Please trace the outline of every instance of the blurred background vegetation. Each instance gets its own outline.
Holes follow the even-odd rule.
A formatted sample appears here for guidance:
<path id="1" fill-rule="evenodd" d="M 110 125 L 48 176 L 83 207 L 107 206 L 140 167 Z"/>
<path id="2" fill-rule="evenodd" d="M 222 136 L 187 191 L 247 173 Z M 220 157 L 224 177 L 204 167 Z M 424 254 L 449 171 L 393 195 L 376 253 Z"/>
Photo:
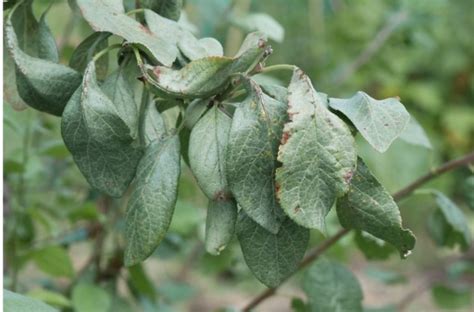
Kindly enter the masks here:
<path id="1" fill-rule="evenodd" d="M 178 201 L 170 232 L 153 257 L 140 266 L 124 269 L 121 263 L 123 240 L 121 233 L 125 201 L 107 199 L 88 187 L 61 140 L 59 119 L 28 109 L 22 111 L 23 105 L 11 88 L 11 62 L 4 55 L 4 255 L 4 286 L 40 299 L 61 308 L 84 311 L 149 311 L 210 311 L 225 307 L 240 307 L 264 287 L 249 273 L 237 244 L 230 246 L 218 258 L 204 253 L 203 244 L 206 201 L 187 167 L 181 178 Z M 185 0 L 186 20 L 194 25 L 199 36 L 214 36 L 222 42 L 229 56 L 237 50 L 248 26 L 248 13 L 267 13 L 285 28 L 282 42 L 272 42 L 273 52 L 266 65 L 282 63 L 296 64 L 308 73 L 317 89 L 335 97 L 348 97 L 358 90 L 364 90 L 375 98 L 397 96 L 426 131 L 433 146 L 431 150 L 397 140 L 385 154 L 379 154 L 360 139 L 357 145 L 368 165 L 386 188 L 394 192 L 437 165 L 474 150 L 474 1 L 422 0 L 417 1 L 333 0 Z M 474 264 L 466 260 L 445 266 L 447 259 L 460 253 L 457 249 L 437 248 L 427 233 L 427 216 L 435 209 L 434 202 L 427 195 L 416 195 L 400 203 L 404 224 L 416 233 L 417 245 L 412 255 L 403 261 L 394 253 L 385 261 L 368 261 L 358 249 L 351 234 L 330 250 L 327 256 L 345 262 L 359 278 L 364 290 L 364 306 L 378 307 L 409 300 L 408 311 L 473 311 L 474 307 Z M 33 5 L 37 17 L 52 4 L 46 19 L 59 47 L 63 64 L 67 63 L 75 47 L 92 31 L 78 13 L 71 10 L 67 1 L 36 0 Z M 472 171 L 459 170 L 434 180 L 430 185 L 450 196 L 464 210 L 472 229 L 474 225 L 472 206 L 474 190 Z M 300 288 L 300 276 L 296 276 L 273 297 L 260 307 L 261 311 L 289 311 L 293 297 L 305 298 Z M 330 213 L 328 233 L 335 233 L 340 228 L 335 213 Z M 310 244 L 317 245 L 323 237 L 313 232 Z M 443 278 L 429 287 L 423 286 L 441 273 Z M 288 73 L 277 77 L 283 83 L 288 82 Z M 405 297 L 416 291 L 414 299 Z M 133 6 L 134 1 L 125 1 L 126 5 Z M 267 23 L 262 27 L 276 27 Z"/>

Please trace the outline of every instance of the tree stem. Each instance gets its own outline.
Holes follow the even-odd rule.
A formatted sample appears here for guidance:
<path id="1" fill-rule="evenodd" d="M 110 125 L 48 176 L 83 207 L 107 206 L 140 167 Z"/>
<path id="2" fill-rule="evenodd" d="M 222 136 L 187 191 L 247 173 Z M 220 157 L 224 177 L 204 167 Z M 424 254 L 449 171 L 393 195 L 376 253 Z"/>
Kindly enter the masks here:
<path id="1" fill-rule="evenodd" d="M 392 195 L 395 201 L 399 201 L 409 195 L 420 186 L 437 177 L 445 173 L 474 162 L 474 152 L 473 152 L 460 158 L 448 162 L 432 170 L 427 174 L 422 176 L 404 188 Z M 351 231 L 350 229 L 341 229 L 341 230 L 321 243 L 321 244 L 308 252 L 294 273 L 286 278 L 282 283 L 289 279 L 293 275 L 314 261 L 328 249 Z M 275 294 L 277 290 L 281 285 L 273 288 L 269 288 L 263 291 L 245 306 L 242 311 L 247 312 L 259 305 L 262 302 Z"/>

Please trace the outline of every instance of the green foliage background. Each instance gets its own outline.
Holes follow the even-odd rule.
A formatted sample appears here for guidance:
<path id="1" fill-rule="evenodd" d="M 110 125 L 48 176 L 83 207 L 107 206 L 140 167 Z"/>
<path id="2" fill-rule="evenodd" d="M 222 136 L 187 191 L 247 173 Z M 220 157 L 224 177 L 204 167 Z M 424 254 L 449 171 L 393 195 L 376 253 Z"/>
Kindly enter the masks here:
<path id="1" fill-rule="evenodd" d="M 108 203 L 96 192 L 90 189 L 73 162 L 61 139 L 58 119 L 29 109 L 18 113 L 9 104 L 18 105 L 18 100 L 6 91 L 4 95 L 4 211 L 5 285 L 59 307 L 81 309 L 82 298 L 91 294 L 98 297 L 99 312 L 119 302 L 123 311 L 155 309 L 184 310 L 208 310 L 228 305 L 240 306 L 262 287 L 247 269 L 236 243 L 216 258 L 204 252 L 203 242 L 206 201 L 188 169 L 181 177 L 178 202 L 170 231 L 151 260 L 126 272 L 98 278 L 105 287 L 97 291 L 98 282 L 93 268 L 80 272 L 98 240 L 103 240 L 101 267 L 107 267 L 118 258 L 123 239 L 119 234 L 123 229 L 124 203 L 119 201 Z M 358 140 L 358 147 L 372 171 L 390 191 L 396 191 L 437 164 L 474 150 L 474 41 L 472 37 L 474 7 L 471 0 L 448 1 L 444 0 L 403 1 L 283 0 L 187 0 L 186 5 L 187 18 L 196 25 L 202 36 L 215 36 L 226 46 L 226 54 L 232 54 L 242 38 L 241 32 L 231 26 L 232 16 L 242 12 L 266 12 L 281 23 L 286 32 L 283 43 L 272 42 L 274 52 L 266 64 L 289 63 L 302 67 L 314 82 L 316 88 L 337 97 L 348 97 L 357 90 L 364 90 L 375 98 L 399 96 L 401 101 L 426 130 L 433 146 L 432 151 L 397 140 L 384 155 L 377 153 L 362 140 Z M 343 240 L 327 254 L 349 265 L 373 293 L 365 293 L 367 306 L 376 306 L 395 302 L 405 294 L 401 286 L 383 286 L 387 293 L 394 291 L 394 296 L 383 295 L 384 301 L 378 301 L 375 283 L 390 284 L 400 273 L 413 287 L 427 267 L 436 267 L 445 256 L 458 252 L 446 249 L 436 249 L 427 232 L 426 216 L 436 208 L 429 196 L 419 195 L 402 202 L 401 210 L 405 226 L 413 229 L 418 239 L 414 253 L 406 262 L 393 255 L 385 262 L 367 262 L 349 237 Z M 47 17 L 47 21 L 61 49 L 61 61 L 66 63 L 78 43 L 92 31 L 79 15 L 72 14 L 66 1 L 55 1 Z M 465 169 L 440 178 L 429 185 L 444 191 L 465 211 L 472 229 L 474 221 L 465 200 L 474 191 L 474 187 L 464 183 L 470 174 Z M 458 284 L 456 289 L 441 285 L 433 290 L 434 299 L 415 301 L 412 309 L 434 309 L 435 302 L 442 307 L 459 302 L 463 305 L 472 293 L 472 284 Z M 406 17 L 393 30 L 377 51 L 354 71 L 347 74 L 351 65 L 377 37 L 377 33 L 398 16 Z M 36 17 L 49 6 L 50 1 L 34 1 Z M 340 227 L 333 211 L 328 222 L 330 234 Z M 282 291 L 300 296 L 293 285 L 300 285 L 299 276 Z M 280 297 L 274 300 L 283 307 L 282 311 L 290 309 L 290 299 Z M 72 280 L 77 284 L 63 297 L 58 295 Z M 41 256 L 48 252 L 57 254 L 55 263 Z M 309 245 L 315 245 L 323 238 L 313 233 Z M 7 85 L 10 69 L 5 63 L 4 78 Z M 116 280 L 122 285 L 117 293 L 113 286 Z M 280 78 L 284 81 L 290 77 L 283 73 Z M 104 213 L 104 204 L 113 208 Z M 109 64 L 116 66 L 113 57 Z"/>

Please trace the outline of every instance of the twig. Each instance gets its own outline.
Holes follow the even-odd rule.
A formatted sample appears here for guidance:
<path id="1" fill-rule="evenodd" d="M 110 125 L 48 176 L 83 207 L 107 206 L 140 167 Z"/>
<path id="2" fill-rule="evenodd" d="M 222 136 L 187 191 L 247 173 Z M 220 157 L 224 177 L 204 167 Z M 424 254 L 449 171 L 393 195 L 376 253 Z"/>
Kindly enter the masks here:
<path id="1" fill-rule="evenodd" d="M 334 85 L 337 86 L 342 84 L 349 78 L 361 67 L 369 61 L 378 51 L 393 33 L 399 25 L 405 21 L 408 17 L 408 13 L 405 11 L 400 11 L 395 14 L 391 16 L 387 22 L 382 28 L 369 43 L 366 47 L 357 57 L 352 63 L 348 65 L 344 71 L 335 80 Z"/>
<path id="2" fill-rule="evenodd" d="M 399 201 L 413 192 L 416 188 L 442 174 L 463 166 L 468 164 L 474 161 L 474 152 L 463 157 L 446 163 L 426 174 L 393 195 L 394 201 Z M 342 229 L 334 235 L 327 239 L 320 245 L 309 251 L 293 274 L 287 277 L 282 283 L 289 279 L 292 275 L 308 265 L 318 258 L 322 254 L 333 245 L 350 232 L 350 229 Z M 275 294 L 276 291 L 281 285 L 273 288 L 269 288 L 263 291 L 245 306 L 242 311 L 247 312 L 259 305 L 263 301 Z"/>

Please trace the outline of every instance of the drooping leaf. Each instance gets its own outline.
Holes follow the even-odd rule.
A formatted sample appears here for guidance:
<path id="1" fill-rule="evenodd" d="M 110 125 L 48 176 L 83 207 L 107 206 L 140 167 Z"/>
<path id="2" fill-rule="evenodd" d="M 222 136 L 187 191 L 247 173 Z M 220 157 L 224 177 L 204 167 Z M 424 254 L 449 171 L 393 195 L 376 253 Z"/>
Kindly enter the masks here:
<path id="1" fill-rule="evenodd" d="M 428 218 L 428 229 L 432 237 L 438 245 L 443 246 L 453 247 L 458 244 L 464 251 L 468 249 L 472 242 L 472 236 L 465 216 L 458 206 L 441 192 L 434 190 L 428 190 L 434 197 L 439 208 Z"/>
<path id="2" fill-rule="evenodd" d="M 72 263 L 70 258 L 66 250 L 60 247 L 54 246 L 49 246 L 32 252 L 31 257 L 40 270 L 46 273 L 56 277 L 72 277 L 74 274 Z"/>
<path id="3" fill-rule="evenodd" d="M 288 218 L 285 219 L 281 225 L 277 234 L 273 234 L 262 227 L 255 222 L 242 211 L 240 211 L 236 228 L 237 236 L 241 246 L 245 261 L 255 277 L 268 287 L 273 287 L 277 286 L 297 269 L 298 265 L 302 259 L 306 250 L 309 238 L 309 230 L 299 226 Z"/>
<path id="4" fill-rule="evenodd" d="M 394 140 L 402 133 L 409 122 L 410 116 L 403 105 L 397 98 L 390 98 L 382 100 L 376 100 L 363 92 L 359 91 L 352 97 L 348 99 L 329 98 L 329 105 L 330 107 L 341 112 L 347 116 L 364 138 L 371 144 L 373 148 L 380 152 L 385 152 Z"/>
<path id="5" fill-rule="evenodd" d="M 122 1 L 118 0 L 105 1 L 83 0 L 76 0 L 80 8 L 83 16 L 95 31 L 108 32 L 121 37 L 131 44 L 136 45 L 144 50 L 153 60 L 157 61 L 166 66 L 171 66 L 176 58 L 178 50 L 164 39 L 153 33 L 146 27 L 124 13 Z"/>
<path id="6" fill-rule="evenodd" d="M 179 20 L 181 14 L 181 10 L 183 6 L 183 0 L 142 0 L 141 3 L 142 7 L 150 9 L 157 13 L 161 16 L 175 21 Z"/>
<path id="7" fill-rule="evenodd" d="M 224 57 L 206 57 L 191 62 L 179 70 L 175 70 L 165 67 L 159 66 L 145 69 L 145 76 L 152 86 L 155 93 L 164 97 L 183 98 L 206 98 L 216 94 L 228 85 L 232 76 L 241 73 L 246 73 L 253 69 L 269 51 L 265 37 L 262 33 L 252 33 L 247 36 L 242 45 L 241 49 L 234 58 Z"/>
<path id="8" fill-rule="evenodd" d="M 108 292 L 101 287 L 93 284 L 83 282 L 78 284 L 73 288 L 72 293 L 72 300 L 74 311 L 81 312 L 99 312 L 108 311 L 112 303 L 111 298 Z"/>
<path id="9" fill-rule="evenodd" d="M 177 197 L 177 190 L 180 168 L 179 141 L 177 135 L 155 140 L 147 146 L 145 153 L 138 166 L 136 178 L 136 185 L 129 200 L 126 214 L 125 235 L 126 239 L 125 256 L 125 265 L 130 266 L 145 260 L 157 248 L 167 231 L 171 221 Z"/>
<path id="10" fill-rule="evenodd" d="M 363 297 L 362 290 L 359 283 L 353 273 L 340 264 L 325 259 L 321 259 L 311 265 L 304 277 L 303 282 L 303 289 L 307 295 L 309 300 L 309 304 L 312 312 L 362 312 L 362 301 Z"/>
<path id="11" fill-rule="evenodd" d="M 19 42 L 12 23 L 12 14 L 10 14 L 6 23 L 5 28 L 8 49 L 16 66 L 16 78 L 18 93 L 25 103 L 38 110 L 50 113 L 54 115 L 60 116 L 67 102 L 80 83 L 81 77 L 79 73 L 63 65 L 57 64 L 49 60 L 30 56 L 20 48 Z M 48 48 L 44 48 L 41 53 L 48 55 Z M 49 55 L 51 59 L 55 57 Z"/>
<path id="12" fill-rule="evenodd" d="M 136 147 L 129 127 L 121 117 L 116 105 L 111 100 L 98 86 L 95 76 L 95 66 L 91 61 L 84 75 L 83 86 L 77 90 L 68 103 L 63 115 L 61 129 L 64 142 L 71 153 L 78 167 L 91 186 L 111 196 L 118 197 L 124 193 L 134 176 L 137 165 L 142 153 L 141 149 Z M 127 105 L 135 105 L 133 102 Z"/>
<path id="13" fill-rule="evenodd" d="M 285 125 L 278 154 L 278 159 L 283 165 L 276 170 L 277 194 L 281 205 L 287 215 L 300 225 L 325 232 L 325 217 L 334 203 L 336 197 L 342 196 L 348 191 L 350 182 L 356 167 L 356 153 L 354 145 L 354 140 L 347 125 L 324 106 L 318 93 L 314 90 L 310 80 L 300 69 L 295 69 L 288 90 L 288 113 L 290 121 Z"/>
<path id="14" fill-rule="evenodd" d="M 111 34 L 107 32 L 95 32 L 86 38 L 77 46 L 72 55 L 69 62 L 69 66 L 79 72 L 83 73 L 95 54 L 100 51 L 106 48 L 108 44 L 108 38 Z M 97 77 L 100 79 L 104 79 L 107 74 L 109 59 L 107 53 L 96 61 L 96 65 Z"/>
<path id="15" fill-rule="evenodd" d="M 190 167 L 197 180 L 200 187 L 206 196 L 212 200 L 223 200 L 230 197 L 225 171 L 225 150 L 228 143 L 229 133 L 232 120 L 216 104 L 196 123 L 191 132 L 189 144 L 189 155 Z"/>
<path id="16" fill-rule="evenodd" d="M 57 310 L 50 306 L 38 300 L 25 296 L 12 292 L 8 290 L 4 289 L 3 292 L 3 307 L 5 312 L 57 312 Z"/>
<path id="17" fill-rule="evenodd" d="M 356 244 L 360 251 L 362 251 L 365 257 L 370 260 L 384 260 L 388 258 L 392 254 L 397 251 L 393 246 L 378 238 L 368 233 L 361 231 L 356 231 L 354 238 Z"/>
<path id="18" fill-rule="evenodd" d="M 399 138 L 404 141 L 414 145 L 418 145 L 424 147 L 428 149 L 432 149 L 432 146 L 428 137 L 426 133 L 422 127 L 414 117 L 410 115 L 410 120 L 408 124 L 404 130 L 400 134 Z"/>
<path id="19" fill-rule="evenodd" d="M 342 226 L 346 228 L 352 228 L 370 233 L 370 234 L 391 244 L 398 249 L 402 257 L 406 257 L 414 247 L 415 243 L 415 237 L 411 231 L 402 227 L 402 222 L 399 209 L 391 196 L 370 172 L 367 167 L 361 159 L 358 159 L 357 170 L 352 180 L 349 192 L 344 197 L 339 199 L 337 203 L 337 215 Z"/>
<path id="20" fill-rule="evenodd" d="M 277 233 L 284 214 L 275 196 L 275 185 L 274 178 L 277 165 L 277 154 L 284 123 L 287 119 L 286 110 L 286 103 L 278 101 L 266 95 L 252 80 L 245 82 L 249 94 L 245 101 L 239 104 L 233 116 L 232 125 L 229 136 L 229 142 L 226 152 L 226 173 L 230 189 L 242 209 L 257 223 L 272 233 Z"/>
<path id="21" fill-rule="evenodd" d="M 237 217 L 237 207 L 234 199 L 220 201 L 210 200 L 208 205 L 206 222 L 205 243 L 206 251 L 213 255 L 219 255 L 225 248 L 232 239 L 234 234 Z"/>
<path id="22" fill-rule="evenodd" d="M 282 42 L 284 38 L 284 29 L 274 18 L 267 14 L 263 13 L 250 13 L 245 15 L 236 15 L 231 18 L 231 22 L 236 26 L 242 29 L 247 32 L 259 31 L 263 32 L 271 39 L 277 42 Z"/>

